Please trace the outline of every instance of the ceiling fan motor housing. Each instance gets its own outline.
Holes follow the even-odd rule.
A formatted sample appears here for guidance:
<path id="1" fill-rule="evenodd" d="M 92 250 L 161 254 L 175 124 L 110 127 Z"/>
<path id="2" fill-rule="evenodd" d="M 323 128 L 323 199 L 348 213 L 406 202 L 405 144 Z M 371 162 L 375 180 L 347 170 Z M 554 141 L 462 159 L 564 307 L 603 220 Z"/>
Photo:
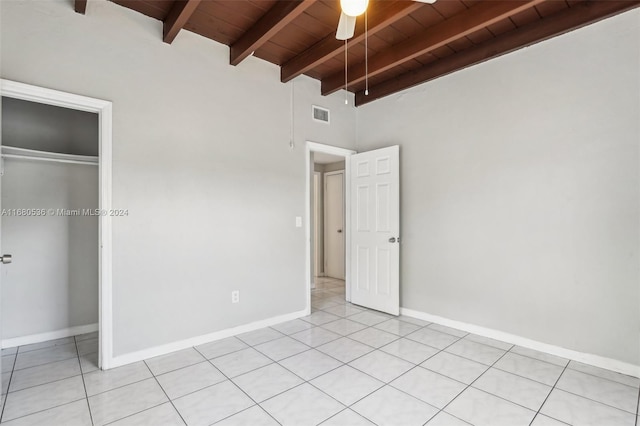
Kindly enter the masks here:
<path id="1" fill-rule="evenodd" d="M 340 4 L 341 6 L 342 12 L 349 16 L 355 17 L 360 15 L 364 13 L 368 6 L 369 0 L 340 0 Z"/>

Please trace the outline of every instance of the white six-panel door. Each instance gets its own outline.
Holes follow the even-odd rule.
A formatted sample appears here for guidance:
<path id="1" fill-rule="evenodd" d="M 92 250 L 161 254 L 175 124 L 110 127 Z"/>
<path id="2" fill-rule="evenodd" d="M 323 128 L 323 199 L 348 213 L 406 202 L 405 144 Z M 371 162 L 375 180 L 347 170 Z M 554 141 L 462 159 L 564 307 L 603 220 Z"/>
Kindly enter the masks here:
<path id="1" fill-rule="evenodd" d="M 399 314 L 399 189 L 399 145 L 357 154 L 350 156 L 351 176 L 350 180 L 351 202 L 351 261 L 352 267 L 351 302 L 355 304 L 395 315 Z"/>

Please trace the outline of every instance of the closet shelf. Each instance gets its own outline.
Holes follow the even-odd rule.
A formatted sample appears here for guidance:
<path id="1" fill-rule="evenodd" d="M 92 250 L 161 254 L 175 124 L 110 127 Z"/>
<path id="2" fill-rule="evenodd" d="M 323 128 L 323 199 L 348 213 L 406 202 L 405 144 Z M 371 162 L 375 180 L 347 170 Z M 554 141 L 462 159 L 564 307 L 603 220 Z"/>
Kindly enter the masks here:
<path id="1" fill-rule="evenodd" d="M 15 147 L 3 145 L 1 150 L 3 158 L 9 158 L 26 160 L 43 161 L 75 164 L 98 165 L 98 156 L 89 156 L 59 153 L 35 150 Z"/>

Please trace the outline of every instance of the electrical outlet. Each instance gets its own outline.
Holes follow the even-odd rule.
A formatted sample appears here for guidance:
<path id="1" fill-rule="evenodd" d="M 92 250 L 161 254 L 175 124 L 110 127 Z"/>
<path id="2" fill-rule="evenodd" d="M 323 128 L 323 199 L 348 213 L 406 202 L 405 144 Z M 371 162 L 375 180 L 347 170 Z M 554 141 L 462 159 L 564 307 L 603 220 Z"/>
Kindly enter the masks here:
<path id="1" fill-rule="evenodd" d="M 231 295 L 231 299 L 232 303 L 239 303 L 239 291 L 237 290 L 233 291 L 232 291 Z"/>

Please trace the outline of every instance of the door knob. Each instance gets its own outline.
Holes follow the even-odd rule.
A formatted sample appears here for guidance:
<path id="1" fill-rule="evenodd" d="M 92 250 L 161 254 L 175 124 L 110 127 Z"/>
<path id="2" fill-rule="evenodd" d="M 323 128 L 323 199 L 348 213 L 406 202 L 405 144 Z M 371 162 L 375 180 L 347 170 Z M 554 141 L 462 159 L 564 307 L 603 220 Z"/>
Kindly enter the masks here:
<path id="1" fill-rule="evenodd" d="M 391 243 L 395 243 L 396 242 L 396 238 L 394 237 L 390 237 L 388 241 Z"/>
<path id="2" fill-rule="evenodd" d="M 4 254 L 6 255 L 0 256 L 0 261 L 4 264 L 8 264 L 12 263 L 12 255 L 8 254 Z"/>
<path id="3" fill-rule="evenodd" d="M 342 229 L 338 229 L 337 231 L 338 233 L 342 233 L 343 232 Z"/>

